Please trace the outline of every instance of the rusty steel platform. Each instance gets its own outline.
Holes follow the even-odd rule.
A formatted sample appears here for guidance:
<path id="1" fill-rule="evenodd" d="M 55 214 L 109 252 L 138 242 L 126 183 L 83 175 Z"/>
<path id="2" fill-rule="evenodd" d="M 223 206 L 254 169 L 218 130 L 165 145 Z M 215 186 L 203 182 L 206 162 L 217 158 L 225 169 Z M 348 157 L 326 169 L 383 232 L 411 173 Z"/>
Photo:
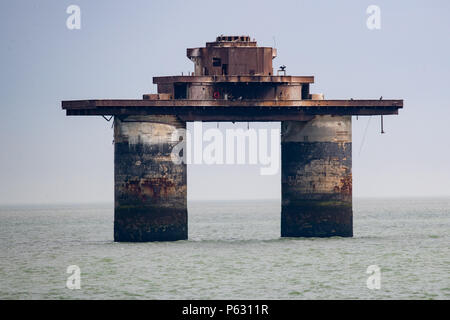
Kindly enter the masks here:
<path id="1" fill-rule="evenodd" d="M 391 115 L 398 114 L 398 110 L 403 107 L 403 100 L 263 100 L 259 99 L 251 100 L 237 100 L 233 101 L 220 99 L 214 100 L 192 100 L 186 99 L 150 100 L 144 99 L 140 100 L 104 99 L 97 100 L 74 100 L 62 101 L 62 106 L 68 116 L 76 116 L 101 115 L 105 116 L 114 115 L 175 115 L 186 121 L 268 121 L 301 120 L 306 121 L 310 117 L 317 115 Z"/>

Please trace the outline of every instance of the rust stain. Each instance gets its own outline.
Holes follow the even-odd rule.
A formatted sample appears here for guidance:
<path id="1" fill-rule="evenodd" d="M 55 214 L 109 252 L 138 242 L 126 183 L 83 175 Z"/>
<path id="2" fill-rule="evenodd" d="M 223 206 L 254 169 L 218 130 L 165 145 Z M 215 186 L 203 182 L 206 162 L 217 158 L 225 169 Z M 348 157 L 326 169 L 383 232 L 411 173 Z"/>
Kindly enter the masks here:
<path id="1" fill-rule="evenodd" d="M 138 180 L 131 180 L 125 183 L 124 186 L 126 193 L 138 196 L 141 200 L 152 199 L 166 198 L 176 193 L 176 184 L 170 179 L 162 177 L 158 178 L 146 178 Z"/>
<path id="2" fill-rule="evenodd" d="M 335 187 L 335 191 L 344 194 L 352 195 L 352 175 L 350 174 L 340 180 L 340 185 Z"/>

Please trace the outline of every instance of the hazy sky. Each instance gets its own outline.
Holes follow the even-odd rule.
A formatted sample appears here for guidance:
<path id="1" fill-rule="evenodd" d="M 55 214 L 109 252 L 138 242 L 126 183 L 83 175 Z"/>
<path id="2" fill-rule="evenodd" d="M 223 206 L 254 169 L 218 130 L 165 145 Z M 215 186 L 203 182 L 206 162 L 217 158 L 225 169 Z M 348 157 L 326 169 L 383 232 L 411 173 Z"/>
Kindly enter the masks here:
<path id="1" fill-rule="evenodd" d="M 233 1 L 60 1 L 0 1 L 1 66 L 0 77 L 0 203 L 98 202 L 113 201 L 113 135 L 111 124 L 99 117 L 66 117 L 60 106 L 60 100 L 96 98 L 141 98 L 143 93 L 154 92 L 152 76 L 177 74 L 193 70 L 193 65 L 185 56 L 187 47 L 198 47 L 220 35 L 248 34 L 264 46 L 277 46 L 278 56 L 274 61 L 274 68 L 284 64 L 291 75 L 315 75 L 315 82 L 310 91 L 324 93 L 327 99 L 370 98 L 403 98 L 405 107 L 398 116 L 385 117 L 385 135 L 380 135 L 380 117 L 372 117 L 361 149 L 362 140 L 369 117 L 353 118 L 353 196 L 450 196 L 450 92 L 449 88 L 450 66 L 450 1 L 443 1 Z M 259 176 L 259 167 L 225 166 L 190 166 L 188 173 L 188 199 L 275 198 L 280 197 L 280 176 Z M 366 7 L 376 3 L 381 9 L 381 30 L 369 30 L 366 26 Z M 66 29 L 67 8 L 71 3 L 81 7 L 81 30 Z"/>

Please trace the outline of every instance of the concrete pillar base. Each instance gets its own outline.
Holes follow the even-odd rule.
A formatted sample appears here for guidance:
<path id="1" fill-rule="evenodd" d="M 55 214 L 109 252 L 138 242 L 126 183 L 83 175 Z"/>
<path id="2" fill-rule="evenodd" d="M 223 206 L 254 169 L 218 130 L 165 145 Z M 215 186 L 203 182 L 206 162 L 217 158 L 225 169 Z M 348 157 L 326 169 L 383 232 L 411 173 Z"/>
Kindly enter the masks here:
<path id="1" fill-rule="evenodd" d="M 317 116 L 312 120 L 307 122 L 289 121 L 282 122 L 282 194 L 281 237 L 321 237 L 340 236 L 349 237 L 353 236 L 352 213 L 352 186 L 351 163 L 352 152 L 351 135 L 351 116 Z"/>
<path id="2" fill-rule="evenodd" d="M 281 237 L 329 237 L 334 236 L 353 237 L 352 218 L 352 205 L 347 202 L 339 201 L 313 200 L 305 201 L 287 204 L 282 206 L 281 232 Z"/>
<path id="3" fill-rule="evenodd" d="M 115 201 L 114 240 L 121 242 L 172 241 L 188 239 L 187 218 L 186 164 L 175 164 L 170 157 L 173 147 L 179 143 L 179 136 L 173 135 L 176 129 L 186 129 L 186 123 L 178 121 L 175 116 L 130 116 L 120 118 L 116 116 L 114 133 L 115 141 Z"/>

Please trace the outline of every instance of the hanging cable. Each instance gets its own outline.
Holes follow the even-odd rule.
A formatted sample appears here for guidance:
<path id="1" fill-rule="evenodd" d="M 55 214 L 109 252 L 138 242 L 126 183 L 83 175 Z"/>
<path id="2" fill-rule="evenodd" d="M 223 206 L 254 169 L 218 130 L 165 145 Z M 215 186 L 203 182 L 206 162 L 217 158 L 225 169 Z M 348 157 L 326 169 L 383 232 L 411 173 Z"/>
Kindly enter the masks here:
<path id="1" fill-rule="evenodd" d="M 360 156 L 362 150 L 363 144 L 364 146 L 365 139 L 367 132 L 370 122 L 372 116 L 370 116 L 365 129 L 363 137 L 359 151 L 358 156 Z"/>

